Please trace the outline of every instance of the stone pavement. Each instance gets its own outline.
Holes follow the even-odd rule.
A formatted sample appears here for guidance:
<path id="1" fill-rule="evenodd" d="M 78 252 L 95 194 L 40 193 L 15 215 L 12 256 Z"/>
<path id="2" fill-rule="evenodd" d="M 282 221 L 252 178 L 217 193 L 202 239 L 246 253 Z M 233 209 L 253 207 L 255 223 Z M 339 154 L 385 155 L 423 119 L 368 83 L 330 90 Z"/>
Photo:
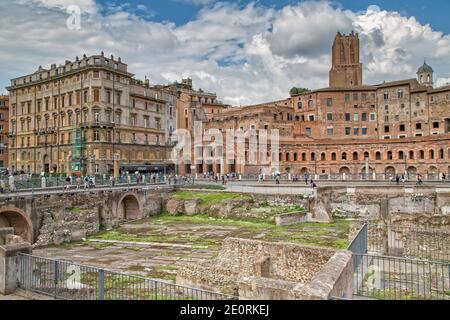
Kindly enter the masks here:
<path id="1" fill-rule="evenodd" d="M 20 289 L 18 289 L 14 294 L 8 295 L 0 295 L 0 301 L 5 301 L 30 300 L 54 300 L 50 297 L 27 291 Z"/>

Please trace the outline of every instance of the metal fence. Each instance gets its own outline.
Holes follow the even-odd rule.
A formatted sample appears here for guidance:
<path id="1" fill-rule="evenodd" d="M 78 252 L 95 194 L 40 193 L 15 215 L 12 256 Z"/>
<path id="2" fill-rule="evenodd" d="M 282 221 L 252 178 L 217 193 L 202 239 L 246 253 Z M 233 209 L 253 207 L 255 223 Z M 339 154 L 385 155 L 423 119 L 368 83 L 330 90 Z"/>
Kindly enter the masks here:
<path id="1" fill-rule="evenodd" d="M 402 227 L 387 225 L 364 224 L 348 247 L 353 254 L 354 288 L 354 295 L 374 299 L 399 300 L 450 300 L 450 289 L 449 234 L 440 230 L 425 228 Z"/>
<path id="2" fill-rule="evenodd" d="M 367 254 L 368 250 L 368 225 L 364 224 L 359 231 L 348 247 L 348 250 L 352 252 L 354 257 L 354 272 L 360 263 L 361 255 L 366 254 Z"/>
<path id="3" fill-rule="evenodd" d="M 450 233 L 434 228 L 424 228 L 386 225 L 368 224 L 368 252 L 385 255 L 394 256 L 416 258 L 428 260 L 445 261 L 450 261 Z"/>
<path id="4" fill-rule="evenodd" d="M 421 260 L 368 254 L 353 254 L 354 260 L 354 295 L 362 297 L 366 297 L 374 299 L 397 300 L 450 300 L 450 263 Z"/>
<path id="5" fill-rule="evenodd" d="M 91 266 L 81 265 L 66 261 L 56 260 L 29 255 L 20 254 L 20 271 L 19 284 L 22 289 L 32 291 L 59 299 L 70 300 L 236 300 L 237 297 L 179 285 L 132 275 L 110 271 Z"/>

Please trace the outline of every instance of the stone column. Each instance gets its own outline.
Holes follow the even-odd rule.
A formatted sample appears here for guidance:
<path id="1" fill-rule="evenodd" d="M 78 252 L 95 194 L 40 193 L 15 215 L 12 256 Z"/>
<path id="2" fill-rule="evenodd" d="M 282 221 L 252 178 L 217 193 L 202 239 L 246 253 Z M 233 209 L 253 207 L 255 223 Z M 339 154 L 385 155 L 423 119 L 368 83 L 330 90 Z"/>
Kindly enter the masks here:
<path id="1" fill-rule="evenodd" d="M 18 287 L 20 276 L 20 258 L 19 253 L 25 253 L 30 254 L 32 251 L 32 246 L 28 243 L 21 243 L 17 244 L 0 245 L 0 294 L 5 295 L 13 294 Z"/>
<path id="2" fill-rule="evenodd" d="M 115 154 L 117 155 L 114 155 L 114 177 L 117 178 L 119 177 L 119 155 Z"/>

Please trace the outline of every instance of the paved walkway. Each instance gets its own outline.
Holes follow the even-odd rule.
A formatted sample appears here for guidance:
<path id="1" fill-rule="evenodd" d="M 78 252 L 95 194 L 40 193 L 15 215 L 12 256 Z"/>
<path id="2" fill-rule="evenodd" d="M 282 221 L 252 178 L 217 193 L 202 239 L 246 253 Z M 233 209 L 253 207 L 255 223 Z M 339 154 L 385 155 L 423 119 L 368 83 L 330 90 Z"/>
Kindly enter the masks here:
<path id="1" fill-rule="evenodd" d="M 22 300 L 54 300 L 50 297 L 31 292 L 20 289 L 18 289 L 14 294 L 8 295 L 0 295 L 0 301 L 7 300 L 13 301 Z"/>

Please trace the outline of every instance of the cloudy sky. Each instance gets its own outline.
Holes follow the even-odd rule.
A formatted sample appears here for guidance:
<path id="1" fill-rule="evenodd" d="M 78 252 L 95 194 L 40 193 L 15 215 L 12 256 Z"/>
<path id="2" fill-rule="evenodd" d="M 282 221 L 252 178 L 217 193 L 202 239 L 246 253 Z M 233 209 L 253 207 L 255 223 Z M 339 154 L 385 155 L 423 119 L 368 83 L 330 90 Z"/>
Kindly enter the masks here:
<path id="1" fill-rule="evenodd" d="M 436 85 L 443 85 L 450 81 L 450 23 L 446 13 L 450 12 L 450 0 L 421 1 L 415 0 L 395 1 L 373 0 L 295 1 L 291 0 L 227 1 L 205 0 L 132 0 L 126 1 L 96 0 L 0 0 L 0 92 L 5 92 L 10 79 L 35 72 L 39 66 L 48 67 L 53 63 L 60 64 L 77 56 L 99 54 L 102 50 L 108 55 L 120 56 L 137 78 L 148 77 L 152 83 L 166 83 L 192 76 L 196 88 L 216 92 L 221 100 L 232 105 L 242 105 L 286 98 L 292 86 L 315 88 L 327 86 L 331 59 L 330 52 L 333 39 L 337 31 L 348 33 L 353 30 L 360 34 L 365 83 L 370 84 L 413 77 L 425 58 L 435 71 Z M 74 28 L 70 13 L 78 7 L 81 11 L 80 28 Z"/>

